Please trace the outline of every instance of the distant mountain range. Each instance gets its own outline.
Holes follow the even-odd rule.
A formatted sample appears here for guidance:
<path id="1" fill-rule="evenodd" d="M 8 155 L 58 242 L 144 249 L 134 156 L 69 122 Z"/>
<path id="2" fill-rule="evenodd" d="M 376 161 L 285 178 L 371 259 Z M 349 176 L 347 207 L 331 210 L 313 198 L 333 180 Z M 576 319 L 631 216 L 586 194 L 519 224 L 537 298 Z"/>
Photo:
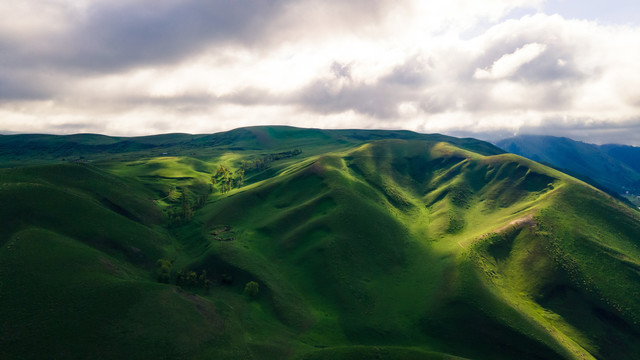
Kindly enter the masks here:
<path id="1" fill-rule="evenodd" d="M 504 150 L 554 167 L 590 183 L 594 182 L 620 194 L 631 194 L 640 195 L 640 147 L 613 144 L 601 145 L 590 144 L 563 137 L 528 135 L 522 135 L 497 141 L 496 145 Z"/>

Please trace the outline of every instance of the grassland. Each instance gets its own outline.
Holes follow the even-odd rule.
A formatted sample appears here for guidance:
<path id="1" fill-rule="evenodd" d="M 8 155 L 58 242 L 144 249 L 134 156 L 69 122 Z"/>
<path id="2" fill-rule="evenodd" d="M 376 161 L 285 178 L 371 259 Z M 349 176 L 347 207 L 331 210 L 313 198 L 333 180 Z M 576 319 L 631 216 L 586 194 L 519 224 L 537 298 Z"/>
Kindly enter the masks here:
<path id="1" fill-rule="evenodd" d="M 633 359 L 640 351 L 640 243 L 640 218 L 638 212 L 596 189 L 565 174 L 475 140 L 401 132 L 347 130 L 333 131 L 261 126 L 212 135 L 171 135 L 133 139 L 93 137 L 31 139 L 31 165 L 0 170 L 1 215 L 0 246 L 0 358 L 155 358 L 352 359 L 367 358 L 426 359 Z M 225 192 L 210 179 L 222 165 L 237 175 L 244 165 L 244 183 Z M 246 166 L 293 149 L 303 150 L 258 167 Z M 259 293 L 252 297 L 243 290 L 250 280 L 259 283 Z M 71 163 L 55 154 L 63 147 L 68 158 L 84 160 Z M 175 220 L 187 205 L 194 215 Z M 5 166 L 15 166 L 7 152 L 0 159 Z M 14 145 L 22 139 L 1 139 Z"/>

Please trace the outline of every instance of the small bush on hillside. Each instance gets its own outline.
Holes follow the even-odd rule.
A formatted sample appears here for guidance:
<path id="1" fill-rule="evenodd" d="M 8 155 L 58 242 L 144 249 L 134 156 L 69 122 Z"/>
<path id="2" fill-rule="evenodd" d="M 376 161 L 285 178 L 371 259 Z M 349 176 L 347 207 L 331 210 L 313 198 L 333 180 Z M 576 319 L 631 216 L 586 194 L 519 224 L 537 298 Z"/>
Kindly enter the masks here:
<path id="1" fill-rule="evenodd" d="M 221 278 L 221 282 L 224 284 L 225 284 L 229 285 L 233 283 L 233 276 L 225 273 L 226 274 L 222 274 Z"/>
<path id="2" fill-rule="evenodd" d="M 157 278 L 159 282 L 164 283 L 169 283 L 170 281 L 170 277 L 172 265 L 172 262 L 168 260 L 164 259 L 158 259 L 156 263 L 157 269 Z"/>
<path id="3" fill-rule="evenodd" d="M 248 295 L 249 297 L 254 298 L 258 295 L 259 291 L 259 285 L 256 281 L 251 281 L 246 284 L 244 289 L 244 293 Z"/>

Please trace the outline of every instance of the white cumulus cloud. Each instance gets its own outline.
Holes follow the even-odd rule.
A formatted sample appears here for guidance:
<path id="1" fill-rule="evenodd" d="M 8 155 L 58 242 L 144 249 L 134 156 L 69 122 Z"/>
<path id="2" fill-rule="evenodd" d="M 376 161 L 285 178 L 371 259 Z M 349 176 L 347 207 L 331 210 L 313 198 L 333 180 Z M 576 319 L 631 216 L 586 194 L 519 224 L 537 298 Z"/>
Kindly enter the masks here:
<path id="1" fill-rule="evenodd" d="M 531 43 L 523 46 L 512 53 L 504 55 L 499 59 L 495 61 L 489 69 L 475 69 L 474 78 L 479 79 L 501 79 L 509 77 L 515 74 L 518 69 L 523 65 L 529 63 L 543 53 L 546 49 L 546 45 L 537 43 Z"/>

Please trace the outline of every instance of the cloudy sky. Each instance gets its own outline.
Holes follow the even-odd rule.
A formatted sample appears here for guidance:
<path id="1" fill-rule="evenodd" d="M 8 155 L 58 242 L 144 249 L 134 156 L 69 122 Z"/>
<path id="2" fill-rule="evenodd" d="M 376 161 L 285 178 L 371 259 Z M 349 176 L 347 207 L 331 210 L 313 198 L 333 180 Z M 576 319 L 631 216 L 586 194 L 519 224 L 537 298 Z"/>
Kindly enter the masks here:
<path id="1" fill-rule="evenodd" d="M 640 145 L 640 5 L 634 0 L 444 0 L 69 0 L 8 0 L 0 2 L 0 132 L 76 133 L 93 132 L 114 135 L 136 135 L 172 132 L 209 133 L 250 125 L 275 124 L 325 128 L 383 128 L 477 136 L 485 138 L 526 133 L 542 133 L 566 136 L 597 143 L 614 142 Z"/>

